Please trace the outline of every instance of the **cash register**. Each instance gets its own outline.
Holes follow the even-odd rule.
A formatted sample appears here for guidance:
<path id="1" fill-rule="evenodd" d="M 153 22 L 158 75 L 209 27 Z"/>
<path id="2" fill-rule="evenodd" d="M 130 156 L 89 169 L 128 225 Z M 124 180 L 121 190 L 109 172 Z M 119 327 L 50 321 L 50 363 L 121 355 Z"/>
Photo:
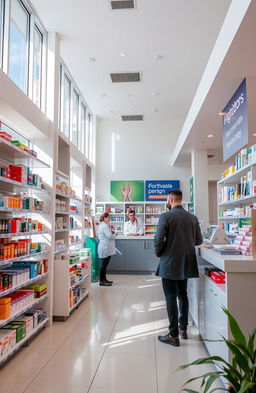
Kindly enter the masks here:
<path id="1" fill-rule="evenodd" d="M 229 239 L 224 230 L 222 229 L 217 225 L 210 225 L 207 230 L 206 233 L 203 234 L 203 240 L 204 242 L 207 247 L 211 247 L 215 244 L 221 245 L 226 244 L 226 245 L 230 243 Z"/>

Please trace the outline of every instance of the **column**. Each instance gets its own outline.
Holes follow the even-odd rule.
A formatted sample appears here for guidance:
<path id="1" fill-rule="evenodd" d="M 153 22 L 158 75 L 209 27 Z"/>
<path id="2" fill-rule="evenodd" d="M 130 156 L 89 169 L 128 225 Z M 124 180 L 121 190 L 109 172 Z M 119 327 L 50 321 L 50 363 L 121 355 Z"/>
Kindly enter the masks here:
<path id="1" fill-rule="evenodd" d="M 196 150 L 191 152 L 191 163 L 192 175 L 194 182 L 194 212 L 198 218 L 202 223 L 201 227 L 203 231 L 208 227 L 209 221 L 209 206 L 208 183 L 208 165 L 207 150 Z"/>

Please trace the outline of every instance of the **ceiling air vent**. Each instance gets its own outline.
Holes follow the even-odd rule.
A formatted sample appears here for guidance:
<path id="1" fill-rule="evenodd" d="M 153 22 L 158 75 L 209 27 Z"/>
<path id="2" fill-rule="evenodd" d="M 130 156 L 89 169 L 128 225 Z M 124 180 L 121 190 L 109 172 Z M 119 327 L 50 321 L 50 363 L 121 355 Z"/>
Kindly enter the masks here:
<path id="1" fill-rule="evenodd" d="M 121 9 L 134 9 L 135 7 L 134 0 L 111 0 L 110 2 L 112 10 Z"/>
<path id="2" fill-rule="evenodd" d="M 110 76 L 113 83 L 117 83 L 132 82 L 140 82 L 141 80 L 140 73 L 138 72 L 134 72 L 130 73 L 110 73 Z"/>
<path id="3" fill-rule="evenodd" d="M 123 115 L 122 118 L 123 121 L 142 121 L 143 119 L 143 115 Z"/>

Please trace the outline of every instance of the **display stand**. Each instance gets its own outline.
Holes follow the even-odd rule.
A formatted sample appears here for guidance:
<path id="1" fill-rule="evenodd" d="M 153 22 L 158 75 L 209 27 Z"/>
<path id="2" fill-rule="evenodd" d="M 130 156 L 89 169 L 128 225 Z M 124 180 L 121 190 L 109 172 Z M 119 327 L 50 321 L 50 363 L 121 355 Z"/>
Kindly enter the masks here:
<path id="1" fill-rule="evenodd" d="M 35 244 L 45 244 L 45 249 L 32 254 L 32 248 L 20 257 L 20 255 L 4 257 L 3 254 L 0 262 L 1 274 L 6 274 L 8 267 L 19 268 L 14 263 L 25 261 L 38 261 L 44 259 L 48 259 L 48 268 L 47 272 L 34 276 L 19 284 L 13 285 L 9 288 L 0 292 L 0 299 L 6 298 L 14 292 L 32 284 L 45 284 L 47 287 L 46 295 L 29 303 L 26 307 L 22 307 L 16 311 L 12 313 L 8 319 L 0 319 L 0 327 L 3 328 L 12 321 L 19 318 L 23 313 L 40 308 L 47 312 L 47 318 L 35 328 L 31 331 L 26 333 L 26 336 L 4 355 L 0 357 L 0 367 L 4 364 L 24 345 L 44 327 L 51 324 L 52 318 L 52 266 L 53 254 L 51 225 L 52 219 L 52 175 L 51 156 L 46 154 L 45 141 L 40 139 L 28 140 L 29 149 L 35 152 L 31 154 L 11 142 L 1 138 L 0 141 L 0 164 L 1 168 L 8 168 L 10 164 L 18 167 L 18 176 L 15 180 L 7 177 L 7 169 L 2 170 L 3 176 L 0 177 L 0 192 L 1 196 L 0 217 L 1 222 L 6 222 L 5 234 L 2 229 L 0 237 L 2 248 L 9 244 L 14 240 L 26 241 Z M 8 223 L 8 228 L 12 227 L 12 223 L 21 221 L 28 225 L 38 222 L 43 226 L 41 230 L 25 230 L 20 231 L 7 229 L 7 221 Z M 43 179 L 44 187 L 39 183 L 35 185 L 38 180 L 40 175 Z M 16 139 L 23 138 L 13 131 Z M 17 176 L 13 171 L 9 176 Z M 22 169 L 18 165 L 23 165 Z M 8 243 L 4 240 L 8 238 Z M 45 182 L 46 178 L 49 183 Z M 41 158 L 40 155 L 46 159 Z"/>
<path id="2" fill-rule="evenodd" d="M 72 265 L 67 259 L 55 259 L 55 274 L 54 297 L 54 320 L 65 321 L 70 315 L 78 306 L 88 295 L 90 290 L 91 280 L 91 257 L 85 257 L 81 258 L 79 262 Z M 75 282 L 76 283 L 71 284 L 70 280 L 71 280 L 72 271 L 76 266 L 80 266 L 81 263 L 85 263 L 86 267 L 83 271 L 83 276 L 80 280 Z M 76 298 L 74 303 L 73 298 L 73 292 L 79 292 Z"/>

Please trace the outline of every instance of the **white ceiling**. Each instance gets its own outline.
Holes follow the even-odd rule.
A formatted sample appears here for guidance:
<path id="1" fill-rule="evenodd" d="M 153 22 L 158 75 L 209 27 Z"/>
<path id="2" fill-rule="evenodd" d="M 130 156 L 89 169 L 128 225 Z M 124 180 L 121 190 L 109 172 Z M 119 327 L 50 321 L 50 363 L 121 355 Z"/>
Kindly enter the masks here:
<path id="1" fill-rule="evenodd" d="M 131 114 L 144 114 L 146 125 L 147 120 L 156 124 L 161 121 L 168 122 L 167 137 L 173 137 L 176 142 L 216 39 L 230 4 L 231 0 L 137 0 L 136 10 L 111 10 L 108 0 L 32 0 L 33 5 L 43 23 L 48 31 L 59 33 L 61 40 L 61 55 L 92 111 L 101 118 L 118 118 L 122 115 Z M 109 72 L 126 72 L 142 71 L 142 83 L 111 84 Z M 164 56 L 158 61 L 153 60 L 156 55 Z M 87 60 L 92 57 L 96 59 L 93 64 Z M 121 57 L 120 52 L 125 52 L 127 56 Z M 155 92 L 159 92 L 158 96 L 151 96 Z"/>
<path id="2" fill-rule="evenodd" d="M 256 1 L 253 0 L 250 5 L 241 23 L 217 74 L 204 102 L 179 154 L 177 158 L 176 165 L 190 160 L 191 150 L 195 150 L 202 149 L 207 150 L 209 154 L 214 154 L 214 158 L 209 161 L 215 163 L 217 162 L 222 163 L 222 120 L 219 114 L 224 108 L 235 92 L 244 78 L 247 78 L 247 99 L 249 123 L 249 145 L 256 144 L 256 137 L 252 135 L 256 132 L 256 113 L 255 109 L 256 95 L 256 53 L 255 48 L 256 26 Z M 225 164 L 227 166 L 234 159 L 230 158 Z M 208 134 L 213 134 L 214 138 L 208 138 Z"/>

